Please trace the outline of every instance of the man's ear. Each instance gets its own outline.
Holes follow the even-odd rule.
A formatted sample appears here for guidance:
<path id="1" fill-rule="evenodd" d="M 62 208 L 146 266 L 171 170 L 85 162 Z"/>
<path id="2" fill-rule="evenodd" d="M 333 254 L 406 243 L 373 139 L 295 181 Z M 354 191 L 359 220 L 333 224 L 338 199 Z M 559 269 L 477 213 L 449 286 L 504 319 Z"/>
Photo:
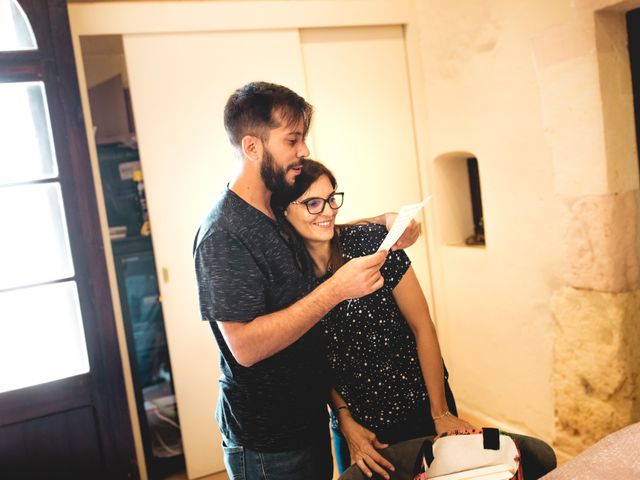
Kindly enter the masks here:
<path id="1" fill-rule="evenodd" d="M 259 161 L 262 157 L 263 148 L 262 141 L 257 137 L 250 135 L 245 135 L 242 139 L 241 146 L 243 157 L 253 161 Z"/>

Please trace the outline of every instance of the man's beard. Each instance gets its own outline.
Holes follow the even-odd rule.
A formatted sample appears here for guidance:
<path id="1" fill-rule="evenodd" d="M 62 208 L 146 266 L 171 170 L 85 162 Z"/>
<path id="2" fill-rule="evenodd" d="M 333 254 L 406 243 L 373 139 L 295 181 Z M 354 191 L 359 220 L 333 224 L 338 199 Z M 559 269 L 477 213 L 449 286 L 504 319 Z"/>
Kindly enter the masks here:
<path id="1" fill-rule="evenodd" d="M 286 177 L 287 169 L 278 166 L 269 151 L 265 147 L 260 169 L 261 177 L 268 190 L 279 196 L 285 194 L 292 189 L 293 186 L 288 183 Z"/>

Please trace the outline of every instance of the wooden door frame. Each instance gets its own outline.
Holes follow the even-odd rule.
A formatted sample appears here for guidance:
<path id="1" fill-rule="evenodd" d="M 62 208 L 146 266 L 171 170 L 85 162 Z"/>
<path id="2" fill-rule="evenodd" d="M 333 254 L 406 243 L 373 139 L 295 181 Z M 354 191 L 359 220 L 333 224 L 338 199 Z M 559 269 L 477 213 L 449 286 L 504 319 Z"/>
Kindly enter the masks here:
<path id="1" fill-rule="evenodd" d="M 105 463 L 112 472 L 132 471 L 131 463 L 135 461 L 132 437 L 113 311 L 89 153 L 86 136 L 65 0 L 18 0 L 30 22 L 38 45 L 38 50 L 25 52 L 0 52 L 0 81 L 44 81 L 45 85 L 62 191 L 86 340 L 88 347 L 90 369 L 88 373 L 0 394 L 0 427 L 51 414 L 60 410 L 92 405 L 101 435 L 100 439 Z"/>

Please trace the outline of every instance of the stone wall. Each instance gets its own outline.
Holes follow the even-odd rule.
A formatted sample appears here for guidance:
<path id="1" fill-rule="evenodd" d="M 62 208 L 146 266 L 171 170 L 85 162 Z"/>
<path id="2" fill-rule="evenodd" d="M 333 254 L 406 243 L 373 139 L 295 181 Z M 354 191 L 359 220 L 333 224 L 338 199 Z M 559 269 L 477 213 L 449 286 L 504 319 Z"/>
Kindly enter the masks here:
<path id="1" fill-rule="evenodd" d="M 553 154 L 556 192 L 569 207 L 565 221 L 565 286 L 553 292 L 551 303 L 555 324 L 553 375 L 555 401 L 556 447 L 563 453 L 575 455 L 606 435 L 640 419 L 640 381 L 640 293 L 638 169 L 633 112 L 633 100 L 627 42 L 625 12 L 639 6 L 636 1 L 577 0 L 570 3 L 574 11 L 563 22 L 535 37 L 534 48 L 545 129 Z"/>
<path id="2" fill-rule="evenodd" d="M 555 292 L 552 299 L 552 307 L 556 323 L 556 334 L 554 364 L 554 389 L 556 397 L 556 447 L 570 455 L 579 453 L 606 435 L 640 419 L 640 301 L 638 256 L 638 191 L 617 195 L 591 196 L 576 201 L 572 208 L 566 241 L 568 266 L 567 277 L 568 286 Z"/>
<path id="3" fill-rule="evenodd" d="M 617 293 L 606 293 L 567 287 L 555 293 L 552 303 L 555 317 L 557 338 L 555 346 L 554 388 L 556 397 L 556 448 L 569 455 L 577 454 L 608 434 L 640 420 L 640 385 L 638 381 L 638 367 L 640 360 L 640 291 Z"/>
<path id="4" fill-rule="evenodd" d="M 574 28 L 581 33 L 572 37 L 581 47 L 580 62 L 598 75 L 587 94 L 595 103 L 572 114 L 590 117 L 601 149 L 588 152 L 599 167 L 591 173 L 565 175 L 559 189 L 572 204 L 568 217 L 565 241 L 567 253 L 566 287 L 553 293 L 552 306 L 556 328 L 554 352 L 554 380 L 556 431 L 556 448 L 570 455 L 577 454 L 608 434 L 640 419 L 640 296 L 638 180 L 637 155 L 633 130 L 631 81 L 626 41 L 625 10 L 638 6 L 632 2 L 575 2 Z M 583 80 L 574 74 L 567 76 L 569 63 L 555 67 L 563 72 L 566 84 L 579 85 Z M 566 151 L 576 163 L 580 161 L 581 145 L 576 142 L 573 152 Z M 564 129 L 570 128 L 569 118 L 565 118 Z M 560 136 L 555 143 L 567 145 Z"/>

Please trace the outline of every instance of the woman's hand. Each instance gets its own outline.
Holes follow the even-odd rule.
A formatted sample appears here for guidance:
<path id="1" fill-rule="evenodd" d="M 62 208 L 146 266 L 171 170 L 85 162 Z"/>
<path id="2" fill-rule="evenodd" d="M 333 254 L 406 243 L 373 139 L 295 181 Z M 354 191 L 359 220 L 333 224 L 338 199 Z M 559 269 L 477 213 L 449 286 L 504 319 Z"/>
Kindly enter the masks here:
<path id="1" fill-rule="evenodd" d="M 447 414 L 433 421 L 436 428 L 436 433 L 440 434 L 444 432 L 459 430 L 470 430 L 475 428 L 474 426 L 452 414 Z"/>
<path id="2" fill-rule="evenodd" d="M 364 427 L 354 420 L 348 412 L 339 416 L 339 421 L 340 429 L 347 441 L 351 460 L 351 465 L 356 464 L 367 477 L 372 477 L 372 470 L 386 479 L 391 478 L 386 470 L 395 471 L 395 467 L 376 450 L 388 447 L 388 444 L 384 444 L 379 441 L 374 433 Z"/>

